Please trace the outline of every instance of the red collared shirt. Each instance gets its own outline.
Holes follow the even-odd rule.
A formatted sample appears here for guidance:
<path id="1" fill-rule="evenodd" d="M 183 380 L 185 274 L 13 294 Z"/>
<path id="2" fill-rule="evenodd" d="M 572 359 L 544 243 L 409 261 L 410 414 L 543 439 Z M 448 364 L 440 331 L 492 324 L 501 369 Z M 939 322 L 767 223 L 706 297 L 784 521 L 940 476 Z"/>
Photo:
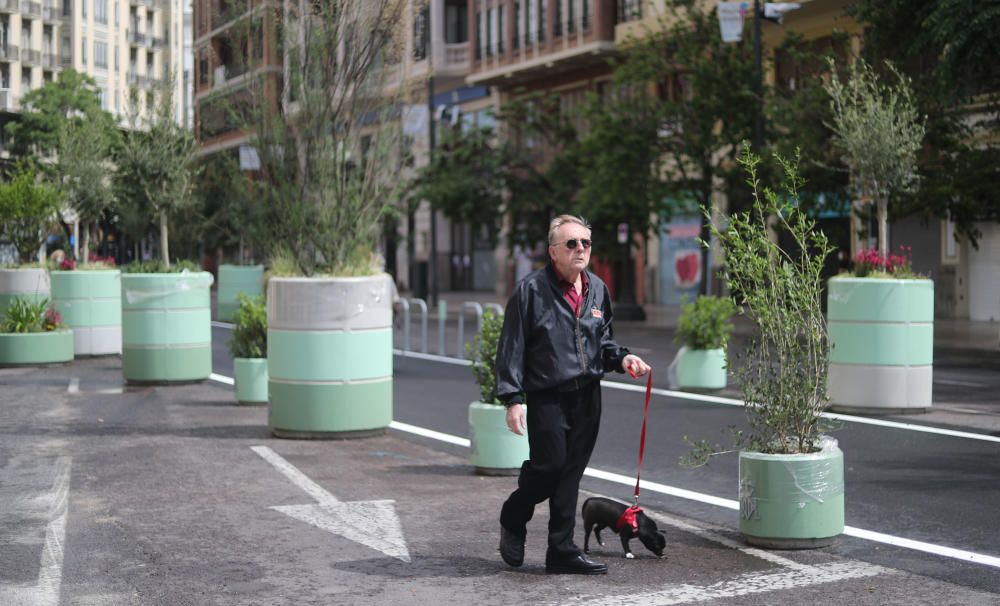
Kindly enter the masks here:
<path id="1" fill-rule="evenodd" d="M 574 284 L 565 279 L 557 270 L 556 273 L 560 279 L 560 285 L 562 288 L 564 297 L 574 311 L 576 316 L 580 317 L 581 308 L 587 292 L 588 282 L 585 271 L 580 273 L 581 281 L 581 292 L 577 292 Z"/>

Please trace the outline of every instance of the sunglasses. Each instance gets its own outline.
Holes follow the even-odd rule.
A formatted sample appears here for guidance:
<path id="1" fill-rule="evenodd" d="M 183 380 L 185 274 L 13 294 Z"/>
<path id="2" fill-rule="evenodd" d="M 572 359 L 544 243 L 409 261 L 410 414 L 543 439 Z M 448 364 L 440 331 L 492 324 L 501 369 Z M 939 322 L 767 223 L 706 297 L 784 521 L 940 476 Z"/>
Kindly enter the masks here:
<path id="1" fill-rule="evenodd" d="M 566 248 L 571 250 L 576 249 L 578 244 L 582 245 L 582 249 L 590 249 L 592 242 L 590 239 L 569 239 L 564 242 Z"/>

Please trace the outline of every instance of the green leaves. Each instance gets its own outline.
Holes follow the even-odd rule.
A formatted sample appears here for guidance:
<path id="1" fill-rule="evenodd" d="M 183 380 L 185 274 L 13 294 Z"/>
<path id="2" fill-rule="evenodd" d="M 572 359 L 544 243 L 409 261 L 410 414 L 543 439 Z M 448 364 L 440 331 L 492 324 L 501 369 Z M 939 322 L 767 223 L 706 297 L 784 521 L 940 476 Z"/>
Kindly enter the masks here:
<path id="1" fill-rule="evenodd" d="M 231 339 L 229 343 L 230 350 L 234 358 L 267 358 L 267 310 L 264 296 L 249 297 L 243 292 L 237 294 L 238 307 L 233 316 L 234 327 Z"/>
<path id="2" fill-rule="evenodd" d="M 0 183 L 0 233 L 16 247 L 21 263 L 32 262 L 47 237 L 49 227 L 56 223 L 60 202 L 59 192 L 53 187 L 38 181 L 34 170 L 21 165 L 18 171 L 9 182 Z"/>
<path id="3" fill-rule="evenodd" d="M 675 339 L 691 349 L 703 350 L 725 348 L 734 327 L 730 319 L 737 309 L 731 299 L 727 298 L 711 296 L 699 296 L 694 301 L 684 305 L 677 324 Z"/>
<path id="4" fill-rule="evenodd" d="M 503 316 L 490 309 L 484 312 L 481 329 L 475 338 L 473 344 L 466 344 L 467 351 L 472 357 L 472 371 L 481 393 L 481 401 L 485 403 L 500 404 L 496 396 L 496 355 L 498 343 L 503 324 Z"/>
<path id="5" fill-rule="evenodd" d="M 0 333 L 34 333 L 54 330 L 62 326 L 58 312 L 51 308 L 47 299 L 33 301 L 29 298 L 21 297 L 15 297 L 9 304 L 4 321 L 0 326 Z"/>

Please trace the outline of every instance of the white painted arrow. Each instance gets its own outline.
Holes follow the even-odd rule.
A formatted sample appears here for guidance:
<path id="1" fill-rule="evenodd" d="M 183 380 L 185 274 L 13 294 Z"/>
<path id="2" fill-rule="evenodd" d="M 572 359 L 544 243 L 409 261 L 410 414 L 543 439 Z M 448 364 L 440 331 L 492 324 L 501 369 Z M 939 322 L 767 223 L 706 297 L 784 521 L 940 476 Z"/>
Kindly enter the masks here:
<path id="1" fill-rule="evenodd" d="M 294 484 L 316 500 L 317 504 L 283 506 L 274 506 L 270 508 L 302 521 L 308 523 L 406 562 L 411 561 L 400 521 L 394 510 L 394 500 L 384 500 L 345 502 L 340 501 L 271 449 L 264 446 L 253 446 L 252 450 L 271 464 Z"/>

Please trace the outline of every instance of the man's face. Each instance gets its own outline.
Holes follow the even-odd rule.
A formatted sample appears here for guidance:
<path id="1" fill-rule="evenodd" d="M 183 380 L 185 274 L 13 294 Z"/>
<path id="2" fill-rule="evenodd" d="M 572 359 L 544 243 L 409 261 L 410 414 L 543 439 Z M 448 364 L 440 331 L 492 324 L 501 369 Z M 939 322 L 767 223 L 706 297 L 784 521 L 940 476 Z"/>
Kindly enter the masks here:
<path id="1" fill-rule="evenodd" d="M 566 223 L 558 228 L 556 232 L 557 236 L 555 244 L 548 246 L 549 254 L 557 270 L 564 276 L 575 276 L 584 270 L 589 263 L 591 251 L 589 246 L 584 248 L 582 240 L 590 240 L 591 236 L 590 230 L 576 223 Z M 575 241 L 575 248 L 569 248 L 567 241 Z"/>

